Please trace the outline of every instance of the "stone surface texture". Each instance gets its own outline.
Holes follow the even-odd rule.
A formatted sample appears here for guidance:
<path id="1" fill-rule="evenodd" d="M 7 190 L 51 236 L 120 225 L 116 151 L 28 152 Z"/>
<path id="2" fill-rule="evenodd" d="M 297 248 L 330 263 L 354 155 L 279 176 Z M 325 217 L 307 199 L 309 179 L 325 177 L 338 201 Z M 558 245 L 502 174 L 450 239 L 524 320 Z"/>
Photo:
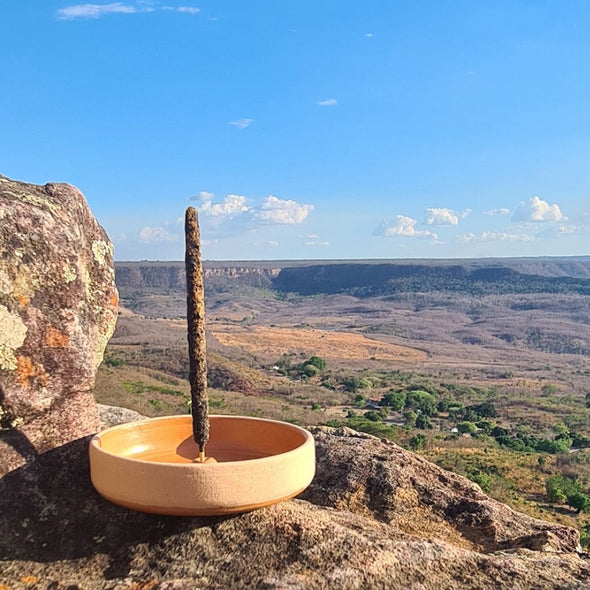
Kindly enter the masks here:
<path id="1" fill-rule="evenodd" d="M 0 474 L 23 464 L 27 458 L 96 431 L 99 427 L 98 411 L 92 395 L 96 371 L 116 322 L 118 298 L 114 280 L 113 247 L 105 232 L 93 216 L 81 192 L 66 184 L 48 184 L 40 186 L 13 181 L 0 175 L 0 426 Z"/>
<path id="2" fill-rule="evenodd" d="M 313 428 L 318 456 L 317 477 L 302 497 L 242 515 L 227 517 L 166 517 L 132 512 L 108 503 L 96 494 L 88 479 L 87 438 L 35 457 L 31 462 L 0 479 L 0 586 L 17 587 L 154 590 L 209 588 L 318 589 L 408 589 L 503 588 L 518 589 L 590 588 L 590 564 L 576 550 L 579 535 L 573 529 L 532 519 L 488 498 L 474 483 L 441 469 L 390 442 L 345 429 Z"/>

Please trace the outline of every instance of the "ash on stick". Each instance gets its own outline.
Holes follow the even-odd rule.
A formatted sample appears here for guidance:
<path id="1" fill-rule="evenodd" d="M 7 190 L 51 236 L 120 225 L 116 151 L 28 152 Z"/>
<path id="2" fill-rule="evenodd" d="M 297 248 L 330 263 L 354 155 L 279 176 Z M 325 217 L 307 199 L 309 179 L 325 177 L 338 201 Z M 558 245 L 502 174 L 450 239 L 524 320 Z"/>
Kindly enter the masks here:
<path id="1" fill-rule="evenodd" d="M 193 437 L 199 448 L 199 461 L 205 461 L 205 447 L 209 438 L 206 350 L 205 329 L 205 308 L 203 278 L 200 245 L 200 234 L 197 213 L 193 207 L 189 207 L 186 212 L 185 221 L 185 232 L 186 246 L 185 257 L 187 288 L 187 310 L 189 361 L 190 365 L 189 378 L 191 393 L 193 429 Z"/>

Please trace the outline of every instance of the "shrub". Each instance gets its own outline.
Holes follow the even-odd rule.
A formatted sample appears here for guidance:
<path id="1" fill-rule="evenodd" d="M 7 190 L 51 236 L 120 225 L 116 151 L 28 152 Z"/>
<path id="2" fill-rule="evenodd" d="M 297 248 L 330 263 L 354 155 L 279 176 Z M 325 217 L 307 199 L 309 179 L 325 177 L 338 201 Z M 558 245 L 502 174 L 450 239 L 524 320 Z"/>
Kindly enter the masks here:
<path id="1" fill-rule="evenodd" d="M 418 451 L 424 448 L 426 444 L 427 440 L 426 436 L 422 434 L 416 434 L 411 438 L 409 442 L 409 446 L 412 451 Z"/>
<path id="2" fill-rule="evenodd" d="M 361 393 L 358 394 L 354 396 L 354 404 L 355 406 L 360 408 L 365 406 L 367 400 L 365 395 Z"/>
<path id="3" fill-rule="evenodd" d="M 323 371 L 325 368 L 325 364 L 326 366 L 325 360 L 317 356 L 311 356 L 304 364 L 305 366 L 310 365 L 316 367 L 319 371 Z"/>
<path id="4" fill-rule="evenodd" d="M 433 395 L 423 390 L 415 390 L 407 392 L 406 399 L 405 406 L 409 408 L 420 410 L 423 413 L 430 416 L 436 415 L 437 411 L 436 406 L 436 401 Z"/>
<path id="5" fill-rule="evenodd" d="M 584 493 L 576 491 L 567 496 L 566 500 L 568 505 L 574 508 L 578 513 L 583 512 L 590 512 L 590 497 Z"/>
<path id="6" fill-rule="evenodd" d="M 430 417 L 425 414 L 420 414 L 416 417 L 415 424 L 416 428 L 423 429 L 431 429 L 434 427 L 433 426 L 431 422 Z"/>
<path id="7" fill-rule="evenodd" d="M 457 426 L 458 431 L 462 434 L 473 434 L 478 431 L 477 430 L 477 426 L 473 423 L 469 421 L 465 421 L 458 423 Z"/>
<path id="8" fill-rule="evenodd" d="M 404 415 L 404 422 L 406 426 L 411 427 L 415 425 L 418 414 L 412 410 L 407 410 L 409 411 L 404 412 L 403 417 Z"/>
<path id="9" fill-rule="evenodd" d="M 320 371 L 320 369 L 316 366 L 312 364 L 305 364 L 303 367 L 303 373 L 308 377 L 312 377 L 318 375 Z"/>
<path id="10" fill-rule="evenodd" d="M 467 474 L 467 476 L 470 480 L 479 485 L 484 492 L 488 493 L 491 491 L 492 477 L 488 474 L 476 469 Z"/>
<path id="11" fill-rule="evenodd" d="M 552 476 L 547 479 L 545 485 L 546 491 L 548 498 L 551 502 L 562 503 L 560 504 L 566 503 L 568 497 L 574 494 L 582 491 L 581 485 L 576 481 L 562 475 L 555 475 L 557 476 Z"/>
<path id="12" fill-rule="evenodd" d="M 389 407 L 396 411 L 400 411 L 404 408 L 406 401 L 406 393 L 402 391 L 391 390 L 384 395 L 381 399 L 379 403 L 380 405 Z"/>
<path id="13" fill-rule="evenodd" d="M 383 416 L 379 412 L 372 410 L 369 411 L 364 413 L 363 417 L 368 420 L 375 422 L 382 422 L 383 420 Z"/>

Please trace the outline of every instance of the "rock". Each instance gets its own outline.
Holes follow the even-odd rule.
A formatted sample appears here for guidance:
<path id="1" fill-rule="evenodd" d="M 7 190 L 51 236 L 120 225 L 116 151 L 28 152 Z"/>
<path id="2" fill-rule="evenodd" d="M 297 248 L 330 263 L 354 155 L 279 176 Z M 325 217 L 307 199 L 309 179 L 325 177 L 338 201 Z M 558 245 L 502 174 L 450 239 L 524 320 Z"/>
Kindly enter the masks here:
<path id="1" fill-rule="evenodd" d="M 83 196 L 77 189 L 65 184 L 34 185 L 17 182 L 0 176 L 0 421 L 3 431 L 0 435 L 0 475 L 22 464 L 32 456 L 96 431 L 99 426 L 98 411 L 92 395 L 96 371 L 103 357 L 104 348 L 114 329 L 117 313 L 118 296 L 114 281 L 113 248 L 105 232 L 93 217 Z"/>
<path id="2" fill-rule="evenodd" d="M 401 531 L 429 539 L 434 537 L 464 547 L 486 552 L 516 548 L 545 549 L 549 546 L 558 551 L 573 552 L 579 544 L 579 533 L 575 529 L 535 519 L 517 512 L 484 494 L 478 485 L 465 478 L 444 470 L 413 453 L 406 451 L 394 443 L 346 428 L 333 429 L 317 427 L 312 429 L 316 443 L 318 469 L 313 482 L 301 497 L 320 505 L 349 510 L 393 525 Z"/>
<path id="3" fill-rule="evenodd" d="M 121 424 L 131 422 L 142 420 L 145 420 L 147 417 L 133 410 L 116 406 L 113 406 L 98 404 L 98 408 L 101 428 L 104 429 Z"/>
<path id="4" fill-rule="evenodd" d="M 590 566 L 574 550 L 578 537 L 572 529 L 535 520 L 519 514 L 494 501 L 462 477 L 447 473 L 389 442 L 345 430 L 322 428 L 315 430 L 319 460 L 316 480 L 302 498 L 237 516 L 197 518 L 148 515 L 119 508 L 97 496 L 88 478 L 87 439 L 75 441 L 39 456 L 0 479 L 0 585 L 17 585 L 24 579 L 36 581 L 42 588 L 141 589 L 165 590 L 201 588 L 331 589 L 404 588 L 445 590 L 459 588 L 586 588 L 590 586 Z M 547 553 L 544 543 L 521 543 L 527 535 L 552 543 L 556 550 Z M 427 530 L 421 529 L 431 515 L 435 524 Z M 483 544 L 484 530 L 489 530 L 492 541 Z M 413 533 L 407 532 L 412 518 L 417 519 Z"/>

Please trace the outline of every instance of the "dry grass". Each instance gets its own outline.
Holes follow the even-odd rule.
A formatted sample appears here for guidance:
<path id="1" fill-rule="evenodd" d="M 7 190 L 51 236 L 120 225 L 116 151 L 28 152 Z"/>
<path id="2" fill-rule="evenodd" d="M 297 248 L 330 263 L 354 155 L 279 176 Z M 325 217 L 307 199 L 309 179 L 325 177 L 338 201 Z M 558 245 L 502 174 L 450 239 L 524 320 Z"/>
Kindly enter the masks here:
<path id="1" fill-rule="evenodd" d="M 278 358 L 283 354 L 290 353 L 304 354 L 308 356 L 315 355 L 331 360 L 336 359 L 341 361 L 373 359 L 383 361 L 414 363 L 425 360 L 427 356 L 426 352 L 413 348 L 374 340 L 357 333 L 280 327 L 240 327 L 229 325 L 217 325 L 211 330 L 214 336 L 222 345 L 242 348 L 255 355 L 260 356 Z"/>

